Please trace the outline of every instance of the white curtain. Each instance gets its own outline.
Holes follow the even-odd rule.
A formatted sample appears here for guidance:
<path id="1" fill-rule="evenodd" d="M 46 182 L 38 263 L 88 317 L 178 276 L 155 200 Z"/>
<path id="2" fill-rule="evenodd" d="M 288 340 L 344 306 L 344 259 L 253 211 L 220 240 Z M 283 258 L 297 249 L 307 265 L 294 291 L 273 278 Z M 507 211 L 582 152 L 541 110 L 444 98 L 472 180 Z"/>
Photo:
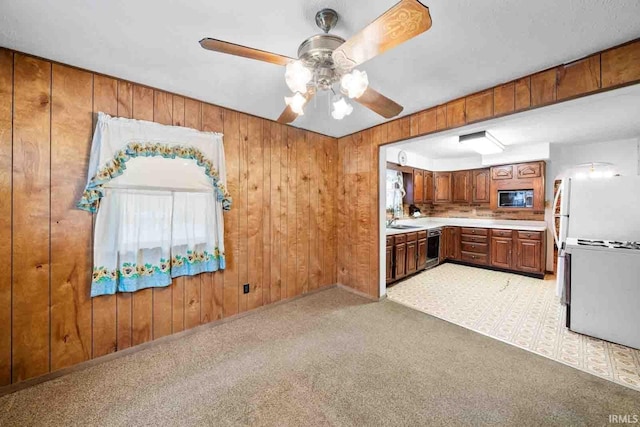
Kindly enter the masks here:
<path id="1" fill-rule="evenodd" d="M 94 233 L 94 264 L 91 296 L 135 291 L 143 288 L 169 286 L 173 277 L 198 274 L 225 268 L 223 210 L 230 209 L 231 201 L 226 186 L 222 135 L 141 121 L 110 117 L 101 112 L 94 136 L 87 187 L 77 206 L 91 212 L 97 212 Z"/>

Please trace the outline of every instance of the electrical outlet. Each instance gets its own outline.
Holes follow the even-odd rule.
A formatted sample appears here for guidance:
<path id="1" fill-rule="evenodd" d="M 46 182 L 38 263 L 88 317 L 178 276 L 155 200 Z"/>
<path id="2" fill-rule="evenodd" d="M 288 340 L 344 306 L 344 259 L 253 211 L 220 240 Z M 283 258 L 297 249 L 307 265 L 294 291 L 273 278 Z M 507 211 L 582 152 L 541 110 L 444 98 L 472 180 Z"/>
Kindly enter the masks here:
<path id="1" fill-rule="evenodd" d="M 243 287 L 243 293 L 246 294 L 250 292 L 250 285 L 248 284 L 244 284 Z"/>

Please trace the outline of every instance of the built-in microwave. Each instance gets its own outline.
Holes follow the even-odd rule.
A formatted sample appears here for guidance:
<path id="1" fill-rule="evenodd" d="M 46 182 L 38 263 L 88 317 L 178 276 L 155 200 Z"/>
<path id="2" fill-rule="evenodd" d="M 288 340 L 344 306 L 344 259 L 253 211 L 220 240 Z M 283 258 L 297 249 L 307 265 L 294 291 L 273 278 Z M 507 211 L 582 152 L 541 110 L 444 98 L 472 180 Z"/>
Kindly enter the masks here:
<path id="1" fill-rule="evenodd" d="M 533 208 L 533 200 L 534 198 L 532 189 L 527 189 L 523 190 L 498 190 L 498 206 L 501 208 Z"/>

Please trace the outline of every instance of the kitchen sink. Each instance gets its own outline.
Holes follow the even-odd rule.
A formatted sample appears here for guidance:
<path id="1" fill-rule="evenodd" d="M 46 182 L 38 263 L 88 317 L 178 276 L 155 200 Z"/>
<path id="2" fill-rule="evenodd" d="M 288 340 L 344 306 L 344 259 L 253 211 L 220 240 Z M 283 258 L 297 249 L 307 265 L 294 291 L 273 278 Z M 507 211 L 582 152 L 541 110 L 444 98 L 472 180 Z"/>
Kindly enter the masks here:
<path id="1" fill-rule="evenodd" d="M 396 224 L 398 225 L 391 225 L 387 227 L 387 228 L 403 230 L 406 229 L 414 229 L 421 228 L 420 226 L 416 226 L 404 225 Z"/>

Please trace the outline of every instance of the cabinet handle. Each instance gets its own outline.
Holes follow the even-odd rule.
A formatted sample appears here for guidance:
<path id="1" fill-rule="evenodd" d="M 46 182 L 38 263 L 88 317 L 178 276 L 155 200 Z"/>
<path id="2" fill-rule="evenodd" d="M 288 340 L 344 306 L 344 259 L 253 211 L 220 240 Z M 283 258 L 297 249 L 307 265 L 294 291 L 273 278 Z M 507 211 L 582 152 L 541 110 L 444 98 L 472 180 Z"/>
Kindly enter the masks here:
<path id="1" fill-rule="evenodd" d="M 473 248 L 475 248 L 475 245 L 470 246 Z"/>
<path id="2" fill-rule="evenodd" d="M 475 234 L 475 230 L 472 230 L 472 233 Z"/>

